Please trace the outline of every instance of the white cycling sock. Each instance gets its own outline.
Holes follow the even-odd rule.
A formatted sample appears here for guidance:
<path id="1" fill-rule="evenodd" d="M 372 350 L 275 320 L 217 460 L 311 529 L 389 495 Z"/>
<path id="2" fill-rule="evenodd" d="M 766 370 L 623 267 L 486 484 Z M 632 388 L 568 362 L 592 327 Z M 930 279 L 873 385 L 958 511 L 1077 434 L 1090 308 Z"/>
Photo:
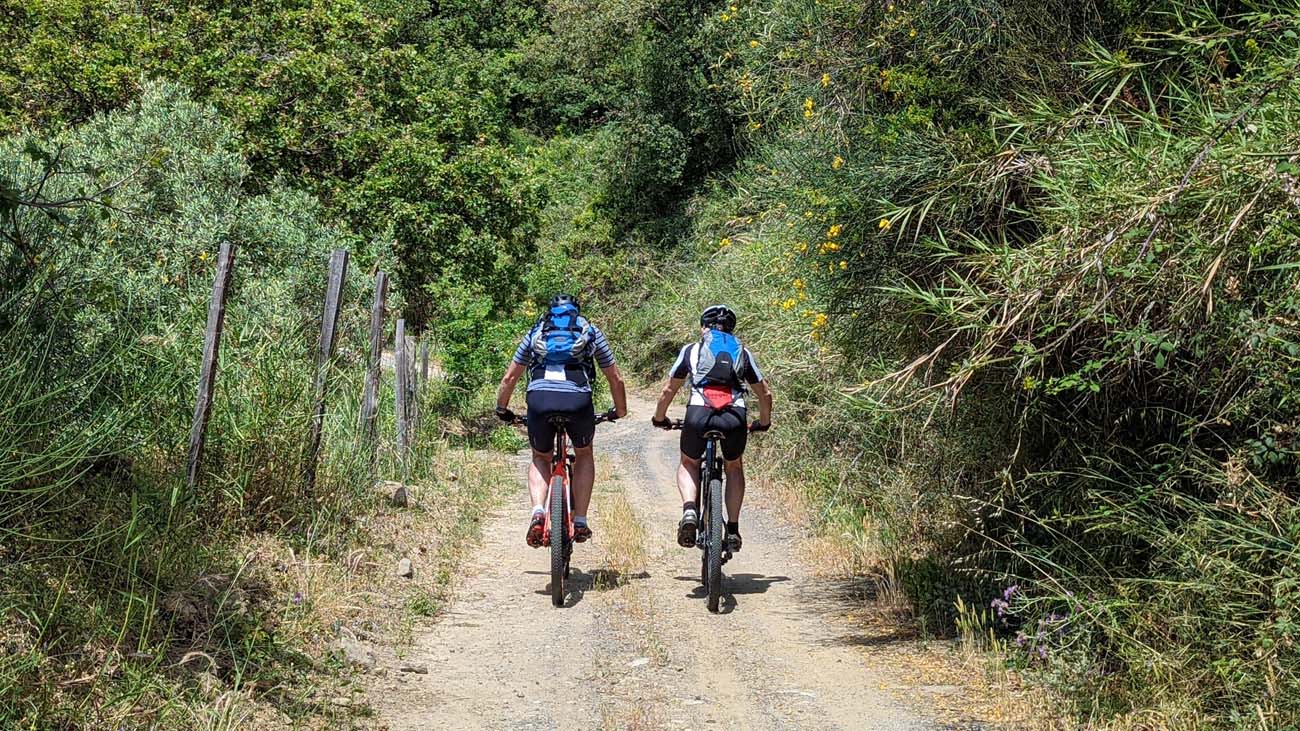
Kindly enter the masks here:
<path id="1" fill-rule="evenodd" d="M 534 505 L 532 511 L 533 515 L 544 513 L 546 512 L 545 507 L 541 505 Z"/>
<path id="2" fill-rule="evenodd" d="M 586 516 L 581 516 L 575 515 L 573 519 L 575 525 L 583 525 L 587 524 L 587 520 Z"/>

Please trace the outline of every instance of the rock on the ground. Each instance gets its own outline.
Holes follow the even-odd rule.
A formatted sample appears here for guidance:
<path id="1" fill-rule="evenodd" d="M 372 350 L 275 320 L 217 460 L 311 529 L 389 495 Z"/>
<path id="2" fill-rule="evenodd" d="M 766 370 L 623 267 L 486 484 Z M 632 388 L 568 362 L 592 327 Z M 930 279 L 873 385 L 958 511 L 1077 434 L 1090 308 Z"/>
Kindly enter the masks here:
<path id="1" fill-rule="evenodd" d="M 377 482 L 375 486 L 377 491 L 385 495 L 394 506 L 401 507 L 407 507 L 409 504 L 409 493 L 406 485 L 400 482 L 388 480 Z"/>
<path id="2" fill-rule="evenodd" d="M 429 670 L 427 665 L 422 663 L 416 663 L 408 662 L 402 664 L 399 669 L 404 673 L 427 674 Z"/>
<path id="3" fill-rule="evenodd" d="M 396 572 L 397 576 L 404 578 L 413 578 L 414 574 L 413 564 L 409 558 L 401 558 L 398 563 Z"/>
<path id="4" fill-rule="evenodd" d="M 375 660 L 373 652 L 367 644 L 359 640 L 348 637 L 341 637 L 333 644 L 333 653 L 347 664 L 367 669 L 374 668 Z"/>

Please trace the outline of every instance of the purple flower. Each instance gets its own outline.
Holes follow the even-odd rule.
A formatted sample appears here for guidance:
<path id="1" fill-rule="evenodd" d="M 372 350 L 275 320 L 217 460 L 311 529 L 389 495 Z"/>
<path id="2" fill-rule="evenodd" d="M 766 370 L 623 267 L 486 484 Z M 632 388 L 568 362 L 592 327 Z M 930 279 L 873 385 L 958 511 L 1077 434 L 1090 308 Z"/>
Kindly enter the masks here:
<path id="1" fill-rule="evenodd" d="M 303 596 L 301 592 L 295 592 L 291 600 L 294 605 L 301 605 L 303 601 Z"/>
<path id="2" fill-rule="evenodd" d="M 1037 652 L 1040 659 L 1046 661 L 1048 654 L 1047 647 L 1044 645 L 1039 645 L 1037 648 Z"/>
<path id="3" fill-rule="evenodd" d="M 995 598 L 991 601 L 990 605 L 996 612 L 999 618 L 1005 617 L 1006 613 L 1009 608 L 1009 603 L 1002 599 Z"/>
<path id="4" fill-rule="evenodd" d="M 1008 602 L 1009 602 L 1014 595 L 1018 592 L 1020 587 L 1017 585 L 1012 585 L 1005 588 L 1003 592 L 1003 599 Z"/>

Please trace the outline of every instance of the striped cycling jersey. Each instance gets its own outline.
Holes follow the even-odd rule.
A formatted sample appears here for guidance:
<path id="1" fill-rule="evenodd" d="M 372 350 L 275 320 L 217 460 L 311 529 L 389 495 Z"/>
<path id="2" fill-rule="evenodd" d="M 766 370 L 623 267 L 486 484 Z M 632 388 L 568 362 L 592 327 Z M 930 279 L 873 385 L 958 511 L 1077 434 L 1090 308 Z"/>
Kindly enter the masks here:
<path id="1" fill-rule="evenodd" d="M 595 325 L 580 317 L 578 321 L 578 327 L 590 326 L 589 340 L 581 356 L 587 363 L 595 362 L 602 369 L 615 365 L 615 356 L 603 332 Z M 548 376 L 543 378 L 531 378 L 526 391 L 544 391 L 590 393 L 592 389 L 590 384 L 578 384 L 564 377 L 552 378 Z M 525 334 L 514 354 L 513 362 L 524 366 L 531 371 L 534 364 L 534 345 L 542 330 L 543 323 L 539 322 Z"/>
<path id="2" fill-rule="evenodd" d="M 698 353 L 700 344 L 697 342 L 684 345 L 669 372 L 669 377 L 675 379 L 686 379 L 690 377 L 698 361 Z M 748 349 L 744 347 L 743 362 L 739 376 L 744 383 L 752 385 L 763 381 L 763 376 L 753 355 Z M 688 406 L 703 406 L 708 404 L 703 394 L 691 384 Z M 732 396 L 734 405 L 739 408 L 745 408 L 744 392 L 733 387 Z"/>

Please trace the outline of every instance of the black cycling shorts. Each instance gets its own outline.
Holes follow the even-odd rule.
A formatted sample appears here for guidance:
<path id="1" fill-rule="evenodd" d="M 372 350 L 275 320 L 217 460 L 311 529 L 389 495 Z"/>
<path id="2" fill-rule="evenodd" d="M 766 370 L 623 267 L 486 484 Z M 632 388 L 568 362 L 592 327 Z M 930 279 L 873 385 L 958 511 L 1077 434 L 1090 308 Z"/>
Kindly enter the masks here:
<path id="1" fill-rule="evenodd" d="M 527 392 L 527 426 L 530 445 L 535 451 L 548 454 L 554 450 L 556 427 L 548 421 L 548 417 L 561 414 L 569 419 L 565 429 L 574 448 L 583 448 L 591 445 L 595 429 L 595 414 L 591 393 L 536 390 Z"/>
<path id="2" fill-rule="evenodd" d="M 699 459 L 703 457 L 706 445 L 704 433 L 715 430 L 723 434 L 722 448 L 723 458 L 729 461 L 738 459 L 744 454 L 748 433 L 745 408 L 732 407 L 718 412 L 708 406 L 688 406 L 683 424 L 680 443 L 681 452 L 693 459 Z"/>

